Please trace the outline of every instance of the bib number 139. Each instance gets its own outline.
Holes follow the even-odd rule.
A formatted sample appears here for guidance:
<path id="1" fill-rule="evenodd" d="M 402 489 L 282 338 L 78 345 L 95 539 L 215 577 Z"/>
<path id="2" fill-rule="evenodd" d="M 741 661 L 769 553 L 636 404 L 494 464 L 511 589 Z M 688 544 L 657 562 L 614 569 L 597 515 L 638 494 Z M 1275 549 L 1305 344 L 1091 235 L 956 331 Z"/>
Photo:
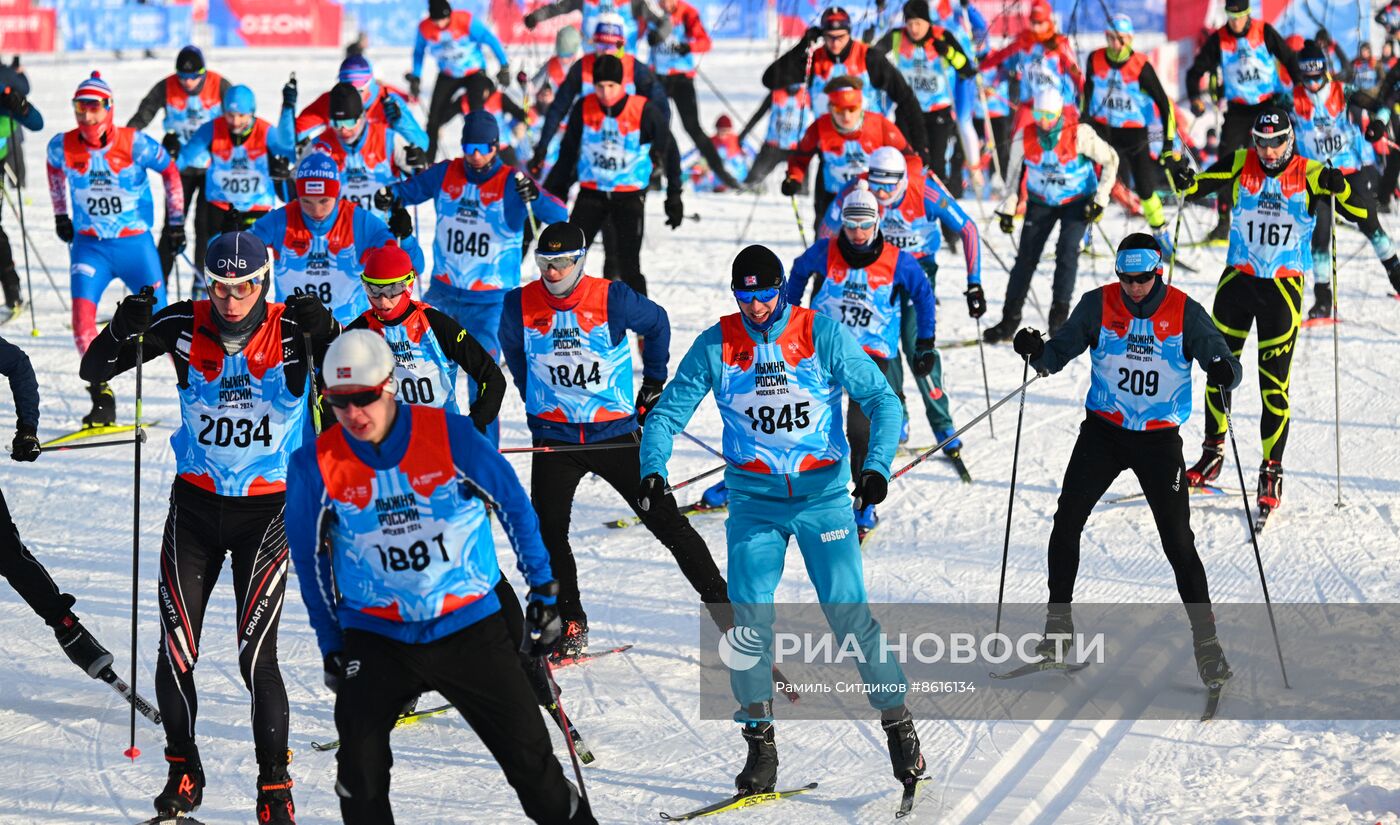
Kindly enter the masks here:
<path id="1" fill-rule="evenodd" d="M 749 407 L 745 411 L 751 422 L 751 429 L 771 435 L 780 429 L 789 432 L 798 429 L 805 429 L 810 425 L 809 402 L 804 401 L 793 404 L 785 404 L 776 407 L 770 406 Z"/>

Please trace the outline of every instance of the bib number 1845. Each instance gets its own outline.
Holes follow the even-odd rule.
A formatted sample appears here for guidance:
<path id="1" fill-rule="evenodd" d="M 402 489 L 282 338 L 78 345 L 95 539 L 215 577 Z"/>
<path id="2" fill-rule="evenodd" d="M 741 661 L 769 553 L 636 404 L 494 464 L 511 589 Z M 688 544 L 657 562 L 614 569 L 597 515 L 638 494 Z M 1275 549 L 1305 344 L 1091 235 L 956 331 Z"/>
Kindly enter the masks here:
<path id="1" fill-rule="evenodd" d="M 772 406 L 749 407 L 745 411 L 751 422 L 751 429 L 771 435 L 780 429 L 789 432 L 798 429 L 805 429 L 810 425 L 809 402 L 804 401 L 793 404 L 785 404 L 776 407 Z"/>

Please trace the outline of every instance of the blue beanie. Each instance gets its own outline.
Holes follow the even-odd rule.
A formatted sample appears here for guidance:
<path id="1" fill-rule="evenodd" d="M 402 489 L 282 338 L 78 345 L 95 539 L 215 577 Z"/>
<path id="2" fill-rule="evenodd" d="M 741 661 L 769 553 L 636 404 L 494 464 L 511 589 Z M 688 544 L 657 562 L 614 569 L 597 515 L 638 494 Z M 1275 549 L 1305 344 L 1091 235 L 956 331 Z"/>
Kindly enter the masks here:
<path id="1" fill-rule="evenodd" d="M 256 102 L 254 92 L 246 85 L 236 85 L 228 89 L 223 96 L 222 104 L 225 112 L 241 114 L 254 114 L 256 110 Z"/>
<path id="2" fill-rule="evenodd" d="M 488 112 L 479 110 L 465 114 L 461 140 L 462 145 L 481 143 L 495 147 L 499 142 L 500 137 L 498 124 L 494 116 Z"/>
<path id="3" fill-rule="evenodd" d="M 340 188 L 340 171 L 335 161 L 329 154 L 319 151 L 313 151 L 302 160 L 296 169 L 296 187 L 299 196 L 321 196 L 338 197 Z"/>

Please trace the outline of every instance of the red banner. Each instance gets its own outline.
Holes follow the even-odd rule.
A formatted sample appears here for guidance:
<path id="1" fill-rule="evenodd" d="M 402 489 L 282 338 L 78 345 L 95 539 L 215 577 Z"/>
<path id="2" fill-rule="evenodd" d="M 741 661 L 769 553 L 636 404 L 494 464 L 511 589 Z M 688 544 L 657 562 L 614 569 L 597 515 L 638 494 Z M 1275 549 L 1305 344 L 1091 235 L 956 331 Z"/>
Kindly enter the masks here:
<path id="1" fill-rule="evenodd" d="M 279 46 L 338 46 L 341 27 L 341 6 L 328 0 L 217 0 L 209 6 L 210 23 L 216 27 L 216 45 Z"/>
<path id="2" fill-rule="evenodd" d="M 539 23 L 533 31 L 526 28 L 523 22 L 524 13 L 515 0 L 490 0 L 489 11 L 492 26 L 502 42 L 508 44 L 553 44 L 557 30 L 570 25 L 579 28 L 581 21 L 581 15 L 575 11 Z M 545 0 L 526 0 L 525 6 L 531 10 L 550 4 Z M 584 35 L 585 51 L 587 51 L 587 35 Z"/>
<path id="3" fill-rule="evenodd" d="M 56 11 L 52 9 L 26 8 L 27 3 L 20 2 L 6 8 L 0 8 L 0 51 L 26 53 L 53 52 L 55 48 L 56 34 Z"/>

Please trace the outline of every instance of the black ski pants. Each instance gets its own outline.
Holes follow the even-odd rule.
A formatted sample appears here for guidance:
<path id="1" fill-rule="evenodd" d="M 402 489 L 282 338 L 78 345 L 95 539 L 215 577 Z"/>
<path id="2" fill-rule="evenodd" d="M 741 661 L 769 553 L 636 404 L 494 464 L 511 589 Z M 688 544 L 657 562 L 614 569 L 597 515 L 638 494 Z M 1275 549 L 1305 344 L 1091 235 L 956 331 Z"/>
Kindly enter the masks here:
<path id="1" fill-rule="evenodd" d="M 1011 134 L 1011 126 L 1013 118 L 1009 116 L 991 116 L 989 118 L 996 155 L 1003 177 L 1008 174 L 1009 154 L 1012 139 Z M 979 130 L 979 135 L 985 139 L 985 126 Z"/>
<path id="2" fill-rule="evenodd" d="M 1164 184 L 1159 166 L 1152 156 L 1148 130 L 1144 127 L 1111 127 L 1091 119 L 1090 124 L 1097 134 L 1112 146 L 1119 156 L 1118 179 L 1126 186 L 1130 186 L 1139 197 L 1144 200 L 1156 194 L 1158 186 Z"/>
<path id="3" fill-rule="evenodd" d="M 64 618 L 68 615 L 75 601 L 73 596 L 61 592 L 47 571 L 32 555 L 22 542 L 2 493 L 0 493 L 0 573 L 35 613 L 51 627 L 57 629 Z"/>
<path id="4" fill-rule="evenodd" d="M 645 206 L 645 191 L 608 193 L 588 189 L 579 189 L 569 221 L 583 231 L 586 243 L 591 245 L 605 223 L 610 223 L 615 233 L 615 248 L 607 253 L 618 258 L 617 277 L 640 294 L 646 296 L 646 285 L 640 269 L 640 253 L 644 228 Z"/>
<path id="5" fill-rule="evenodd" d="M 850 450 L 850 466 L 852 481 L 858 485 L 869 447 L 871 424 L 864 412 L 853 399 L 848 398 L 846 417 L 846 425 L 847 437 Z M 896 352 L 893 358 L 883 359 L 867 354 L 876 365 L 904 406 L 905 402 L 902 389 L 903 371 Z"/>
<path id="6" fill-rule="evenodd" d="M 443 638 L 422 645 L 401 642 L 369 632 L 351 629 L 345 632 L 343 656 L 348 669 L 336 697 L 335 718 L 341 745 L 337 753 L 337 788 L 344 825 L 394 825 L 389 799 L 390 773 L 393 761 L 389 738 L 402 707 L 424 691 L 437 690 L 457 709 L 500 766 L 528 818 L 535 823 L 597 823 L 570 783 L 553 753 L 550 737 L 520 666 L 504 619 L 497 613 Z"/>
<path id="7" fill-rule="evenodd" d="M 1173 570 L 1180 598 L 1186 606 L 1192 627 L 1204 631 L 1203 623 L 1212 622 L 1209 635 L 1214 635 L 1206 574 L 1195 545 L 1189 517 L 1189 495 L 1179 430 L 1175 428 L 1147 431 L 1127 431 L 1090 412 L 1083 423 L 1064 474 L 1048 547 L 1048 583 L 1050 604 L 1071 604 L 1079 565 L 1081 535 L 1090 513 L 1116 478 L 1127 469 L 1137 477 L 1155 520 L 1164 553 Z"/>
<path id="8" fill-rule="evenodd" d="M 681 571 L 706 605 L 728 603 L 727 585 L 704 541 L 680 512 L 673 496 L 667 495 L 661 504 L 644 513 L 639 507 L 636 495 L 640 477 L 639 445 L 632 448 L 533 454 L 531 477 L 531 499 L 540 522 L 541 537 L 551 556 L 551 568 L 559 585 L 558 607 L 562 620 L 586 621 L 586 613 L 581 604 L 577 568 L 569 538 L 571 511 L 577 485 L 586 474 L 594 473 L 614 488 L 641 519 L 643 524 L 673 555 Z M 634 432 L 598 444 L 629 443 L 638 444 Z M 545 441 L 541 445 L 559 445 L 563 442 Z"/>
<path id="9" fill-rule="evenodd" d="M 755 186 L 762 183 L 773 170 L 780 164 L 786 164 L 789 154 L 789 150 L 783 149 L 774 144 L 764 143 L 761 147 L 750 168 L 744 182 L 747 186 Z"/>
<path id="10" fill-rule="evenodd" d="M 288 739 L 288 703 L 277 657 L 277 633 L 289 571 L 283 493 L 243 497 L 220 496 L 178 479 L 173 486 L 159 562 L 158 593 L 162 632 L 155 678 L 156 694 L 169 748 L 185 750 L 195 743 L 197 704 L 194 670 L 199 657 L 203 618 L 227 554 L 231 559 L 237 625 L 235 643 L 241 676 L 252 697 L 252 731 L 259 765 L 285 764 Z"/>
<path id="11" fill-rule="evenodd" d="M 725 165 L 699 118 L 698 105 L 694 78 L 683 74 L 668 74 L 661 78 L 664 87 L 679 116 L 684 129 L 705 161 L 721 180 L 728 175 Z"/>
<path id="12" fill-rule="evenodd" d="M 181 171 L 181 177 L 185 207 L 185 228 L 190 240 L 190 257 L 198 271 L 192 274 L 192 284 L 202 285 L 204 281 L 203 275 L 204 257 L 210 238 L 210 208 L 206 198 L 204 168 Z M 170 274 L 178 255 L 169 247 L 162 227 L 161 239 L 157 247 L 164 280 L 168 287 Z"/>
<path id="13" fill-rule="evenodd" d="M 435 80 L 429 106 L 426 129 L 429 143 L 426 151 L 429 162 L 435 162 L 438 145 L 439 130 L 460 111 L 452 105 L 459 91 L 466 88 L 467 77 L 451 77 L 440 73 Z"/>
<path id="14" fill-rule="evenodd" d="M 1303 277 L 1257 278 L 1227 267 L 1218 284 L 1212 309 L 1213 321 L 1236 357 L 1240 357 L 1252 326 L 1258 326 L 1258 376 L 1262 405 L 1260 433 L 1264 459 L 1281 461 L 1288 437 L 1291 418 L 1289 396 L 1291 365 L 1301 321 Z M 1218 443 L 1225 437 L 1227 426 L 1220 389 L 1208 384 L 1205 398 L 1207 413 L 1205 441 Z"/>
<path id="15" fill-rule="evenodd" d="M 1348 201 L 1351 206 L 1365 211 L 1365 215 L 1356 223 L 1377 254 L 1377 258 L 1383 261 L 1395 254 L 1393 244 L 1380 222 L 1375 190 L 1378 184 L 1378 173 L 1375 167 L 1367 166 L 1345 175 L 1351 190 Z M 1318 198 L 1316 202 L 1316 221 L 1313 233 L 1311 248 L 1315 253 L 1321 253 L 1330 259 L 1332 232 L 1333 211 L 1331 198 Z M 1330 267 L 1317 267 L 1314 275 L 1316 283 L 1330 283 L 1331 271 Z"/>
<path id="16" fill-rule="evenodd" d="M 1091 199 L 1082 198 L 1056 207 L 1028 200 L 1016 257 L 1011 269 L 1003 309 L 1003 318 L 1021 318 L 1024 302 L 1030 288 L 1030 284 L 1052 230 L 1058 222 L 1060 231 L 1056 246 L 1054 272 L 1052 286 L 1052 302 L 1058 304 L 1069 304 L 1073 297 L 1078 268 L 1078 250 L 1088 224 L 1084 211 Z"/>
<path id="17" fill-rule="evenodd" d="M 929 146 L 929 156 L 934 166 L 934 171 L 945 184 L 955 199 L 963 195 L 963 171 L 965 160 L 965 154 L 958 133 L 958 124 L 952 106 L 923 114 L 925 129 Z M 951 143 L 951 157 L 947 154 Z"/>

